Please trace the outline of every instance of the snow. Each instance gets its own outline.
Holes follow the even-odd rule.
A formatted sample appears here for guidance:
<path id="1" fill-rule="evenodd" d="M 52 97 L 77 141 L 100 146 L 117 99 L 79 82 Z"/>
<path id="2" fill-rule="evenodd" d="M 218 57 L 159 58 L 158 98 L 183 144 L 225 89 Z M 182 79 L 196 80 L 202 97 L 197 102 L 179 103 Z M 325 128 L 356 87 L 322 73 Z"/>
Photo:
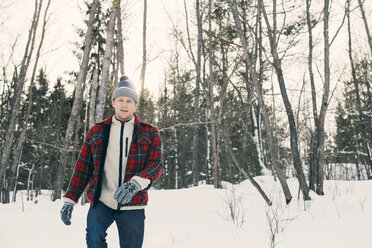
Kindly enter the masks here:
<path id="1" fill-rule="evenodd" d="M 143 248 L 198 248 L 211 247 L 215 248 L 230 247 L 234 248 L 245 247 L 309 248 L 318 247 L 334 248 L 351 247 L 363 248 L 372 247 L 369 235 L 372 225 L 372 181 L 325 181 L 325 196 L 318 196 L 312 192 L 312 200 L 305 203 L 301 200 L 297 200 L 298 184 L 296 179 L 289 179 L 288 183 L 294 198 L 289 205 L 285 205 L 279 183 L 274 181 L 272 176 L 254 177 L 273 201 L 273 206 L 269 207 L 248 180 L 236 185 L 224 182 L 224 189 L 214 189 L 212 185 L 201 185 L 193 188 L 173 190 L 150 190 L 150 203 L 146 209 L 146 225 L 144 243 Z M 71 226 L 65 226 L 60 219 L 59 213 L 63 201 L 52 202 L 47 190 L 37 197 L 37 201 L 27 202 L 23 193 L 24 207 L 22 207 L 22 195 L 18 195 L 16 203 L 0 204 L 0 220 L 2 224 L 0 228 L 0 248 L 34 247 L 42 248 L 47 247 L 85 247 L 85 228 L 86 216 L 89 206 L 78 205 L 74 208 Z M 107 240 L 110 247 L 119 247 L 116 227 L 114 223 L 109 229 Z M 235 209 L 236 214 L 235 223 L 231 220 L 229 209 Z M 270 246 L 271 233 L 275 234 L 275 246 Z"/>

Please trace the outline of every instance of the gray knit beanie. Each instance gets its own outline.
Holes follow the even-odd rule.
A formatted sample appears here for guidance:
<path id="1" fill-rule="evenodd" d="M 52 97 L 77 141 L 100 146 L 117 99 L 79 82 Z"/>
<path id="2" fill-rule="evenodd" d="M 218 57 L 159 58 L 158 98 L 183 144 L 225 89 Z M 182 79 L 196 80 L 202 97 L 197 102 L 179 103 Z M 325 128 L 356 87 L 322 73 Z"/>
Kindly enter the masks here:
<path id="1" fill-rule="evenodd" d="M 135 88 L 134 84 L 129 80 L 127 76 L 121 76 L 119 82 L 118 82 L 115 90 L 112 97 L 113 101 L 116 97 L 120 96 L 124 96 L 132 98 L 137 104 L 138 102 L 138 95 Z"/>

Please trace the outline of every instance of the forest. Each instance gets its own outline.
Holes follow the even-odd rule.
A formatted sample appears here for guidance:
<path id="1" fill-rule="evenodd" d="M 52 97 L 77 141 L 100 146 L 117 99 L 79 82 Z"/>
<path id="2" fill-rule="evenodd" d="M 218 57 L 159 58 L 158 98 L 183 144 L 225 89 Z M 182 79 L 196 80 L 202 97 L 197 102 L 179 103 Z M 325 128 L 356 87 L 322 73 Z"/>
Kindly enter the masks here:
<path id="1" fill-rule="evenodd" d="M 302 200 L 310 200 L 310 190 L 324 196 L 324 180 L 372 180 L 372 65 L 371 2 L 361 0 L 272 0 L 177 0 L 180 12 L 176 21 L 163 7 L 170 26 L 167 39 L 172 45 L 167 51 L 163 78 L 159 85 L 159 94 L 155 95 L 148 89 L 150 82 L 147 66 L 165 57 L 154 57 L 148 43 L 148 19 L 153 13 L 148 7 L 151 1 L 143 0 L 141 14 L 141 41 L 138 47 L 141 52 L 140 76 L 132 79 L 136 84 L 140 99 L 137 115 L 142 119 L 159 127 L 164 159 L 162 175 L 153 187 L 157 189 L 181 189 L 209 183 L 216 188 L 222 188 L 224 182 L 236 184 L 248 179 L 270 205 L 271 200 L 254 178 L 261 175 L 273 175 L 280 183 L 285 201 L 288 205 L 297 194 L 289 189 L 286 179 L 297 178 Z M 59 200 L 67 187 L 87 131 L 95 123 L 107 118 L 114 111 L 111 105 L 111 96 L 121 75 L 128 75 L 127 44 L 131 36 L 125 30 L 129 18 L 126 12 L 130 1 L 112 0 L 82 0 L 82 27 L 76 27 L 73 54 L 79 66 L 63 75 L 51 75 L 42 67 L 44 39 L 50 26 L 50 6 L 57 3 L 50 0 L 33 0 L 32 19 L 27 20 L 28 32 L 21 35 L 27 40 L 22 46 L 14 40 L 0 41 L 8 44 L 9 58 L 1 53 L 0 100 L 0 199 L 3 204 L 16 201 L 16 191 L 27 190 L 27 200 L 33 200 L 43 189 L 52 190 L 51 200 Z M 0 1 L 0 8 L 7 9 L 6 1 Z M 0 19 L 0 31 L 6 21 Z"/>

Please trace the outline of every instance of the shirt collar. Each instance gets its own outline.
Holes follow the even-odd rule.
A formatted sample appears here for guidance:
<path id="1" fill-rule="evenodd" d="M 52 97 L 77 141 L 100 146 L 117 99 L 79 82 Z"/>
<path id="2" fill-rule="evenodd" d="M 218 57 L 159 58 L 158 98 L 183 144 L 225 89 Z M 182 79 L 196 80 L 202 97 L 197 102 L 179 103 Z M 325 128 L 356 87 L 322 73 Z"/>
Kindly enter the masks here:
<path id="1" fill-rule="evenodd" d="M 116 115 L 113 115 L 112 120 L 113 123 L 118 124 L 124 123 L 133 125 L 135 121 L 135 117 L 133 115 L 132 119 L 129 120 L 124 122 L 119 120 L 119 119 L 116 118 Z"/>

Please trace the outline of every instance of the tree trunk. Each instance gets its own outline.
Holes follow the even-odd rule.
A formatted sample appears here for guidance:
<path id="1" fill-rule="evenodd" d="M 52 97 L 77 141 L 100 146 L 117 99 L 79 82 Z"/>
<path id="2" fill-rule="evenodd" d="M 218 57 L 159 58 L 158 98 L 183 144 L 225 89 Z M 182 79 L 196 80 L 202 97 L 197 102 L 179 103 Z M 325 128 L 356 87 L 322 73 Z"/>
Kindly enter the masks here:
<path id="1" fill-rule="evenodd" d="M 213 59 L 212 36 L 212 19 L 211 14 L 212 4 L 212 0 L 209 0 L 209 8 L 208 12 L 209 28 L 208 42 L 209 58 L 209 72 L 208 93 L 206 89 L 205 82 L 203 84 L 203 88 L 206 99 L 210 110 L 211 128 L 211 139 L 213 163 L 212 171 L 214 187 L 217 188 L 221 188 L 221 180 L 219 176 L 219 156 L 217 148 L 218 139 L 217 128 L 217 120 L 214 107 L 213 94 L 213 86 L 214 78 L 213 63 L 214 59 Z"/>
<path id="2" fill-rule="evenodd" d="M 275 37 L 275 33 L 271 28 L 266 12 L 264 5 L 263 0 L 259 0 L 259 4 L 267 26 L 270 43 L 271 51 L 273 58 L 273 65 L 276 73 L 280 88 L 283 101 L 286 111 L 290 127 L 290 142 L 293 160 L 294 165 L 301 190 L 303 194 L 304 200 L 310 200 L 309 191 L 307 183 L 303 171 L 299 152 L 298 147 L 298 138 L 296 126 L 293 113 L 292 108 L 287 95 L 286 87 L 282 70 L 281 62 L 277 50 L 277 43 Z M 274 24 L 276 21 L 274 18 Z"/>
<path id="3" fill-rule="evenodd" d="M 19 125 L 23 127 L 23 128 L 20 135 L 19 134 L 17 145 L 14 152 L 14 156 L 13 163 L 11 171 L 11 180 L 10 187 L 15 189 L 15 185 L 16 179 L 15 177 L 17 168 L 20 161 L 19 157 L 24 143 L 27 130 L 28 123 L 32 107 L 33 100 L 33 96 L 32 89 L 34 85 L 35 77 L 41 50 L 45 36 L 47 20 L 47 15 L 51 0 L 48 0 L 47 5 L 45 9 L 43 21 L 42 32 L 40 41 L 36 55 L 35 63 L 34 65 L 30 83 L 28 91 L 28 100 L 29 100 L 25 116 L 25 118 L 24 122 Z"/>
<path id="4" fill-rule="evenodd" d="M 370 33 L 368 24 L 365 12 L 362 1 L 360 0 L 358 0 L 359 7 L 362 15 L 363 22 L 364 24 L 367 37 L 369 46 L 370 47 L 371 55 L 372 57 L 372 37 Z"/>
<path id="5" fill-rule="evenodd" d="M 254 64 L 252 56 L 248 53 L 248 44 L 246 39 L 242 31 L 241 24 L 239 17 L 236 0 L 229 0 L 229 5 L 232 12 L 235 23 L 236 28 L 242 45 L 245 59 L 247 61 L 250 75 L 251 75 L 253 85 L 255 89 L 258 100 L 261 107 L 262 115 L 265 127 L 267 134 L 269 150 L 275 172 L 277 175 L 281 184 L 285 197 L 287 205 L 291 201 L 292 197 L 282 169 L 281 169 L 275 152 L 275 148 L 272 129 L 269 120 L 267 111 L 265 106 L 263 97 L 259 87 L 257 75 L 256 71 L 254 69 Z"/>
<path id="6" fill-rule="evenodd" d="M 80 147 L 79 146 L 79 131 L 81 128 L 81 115 L 77 115 L 76 122 L 74 126 L 75 126 L 74 136 L 73 145 L 74 150 L 72 151 L 71 162 L 71 164 L 72 168 L 78 159 L 79 154 L 76 148 Z"/>
<path id="7" fill-rule="evenodd" d="M 125 75 L 124 66 L 124 51 L 122 29 L 122 22 L 121 7 L 120 5 L 121 1 L 119 0 L 117 8 L 116 18 L 117 20 L 118 43 L 117 48 L 117 57 L 120 69 L 120 75 Z"/>
<path id="8" fill-rule="evenodd" d="M 88 68 L 88 64 L 90 55 L 90 51 L 92 46 L 92 41 L 93 23 L 97 5 L 99 0 L 94 0 L 90 10 L 89 18 L 85 43 L 84 53 L 77 80 L 73 104 L 63 143 L 63 148 L 61 151 L 60 162 L 57 168 L 57 172 L 55 181 L 54 186 L 54 193 L 52 199 L 54 201 L 61 198 L 62 189 L 65 176 L 65 170 L 67 165 L 69 148 L 72 141 L 71 139 L 73 135 L 75 122 L 78 114 L 79 114 L 82 102 L 83 85 L 86 79 Z"/>
<path id="9" fill-rule="evenodd" d="M 309 176 L 309 188 L 315 191 L 315 184 L 317 176 L 318 165 L 317 150 L 318 144 L 317 140 L 318 126 L 318 115 L 317 110 L 316 93 L 314 77 L 313 69 L 312 65 L 313 55 L 313 39 L 311 19 L 310 8 L 311 0 L 306 0 L 306 17 L 309 39 L 309 47 L 308 64 L 308 68 L 310 80 L 312 100 L 313 112 L 314 123 L 315 133 L 312 144 L 311 148 L 312 148 L 310 165 Z"/>
<path id="10" fill-rule="evenodd" d="M 90 93 L 89 112 L 89 128 L 91 128 L 95 123 L 96 122 L 95 117 L 95 108 L 97 91 L 98 83 L 98 68 L 95 68 L 94 72 L 93 73 L 93 77 L 91 85 Z"/>
<path id="11" fill-rule="evenodd" d="M 367 132 L 366 128 L 364 124 L 364 120 L 362 111 L 362 107 L 359 88 L 359 83 L 356 74 L 355 66 L 352 54 L 352 40 L 351 33 L 350 12 L 350 0 L 348 0 L 347 3 L 347 8 L 348 30 L 348 53 L 350 62 L 353 81 L 354 87 L 355 87 L 356 101 L 356 105 L 359 117 L 358 130 L 361 130 L 362 134 L 366 134 Z M 369 144 L 368 137 L 365 136 L 367 135 L 362 135 L 361 139 L 362 139 L 364 144 L 366 153 L 367 153 L 369 166 L 372 168 L 372 160 L 371 156 L 369 149 Z"/>
<path id="12" fill-rule="evenodd" d="M 255 145 L 256 143 L 256 148 L 258 159 L 259 164 L 262 170 L 265 168 L 263 153 L 262 140 L 260 137 L 260 132 L 259 134 L 260 127 L 259 129 L 260 123 L 259 118 L 256 118 L 255 109 L 253 103 L 251 106 L 252 119 L 253 117 L 252 122 L 254 123 L 253 130 L 253 138 Z M 262 175 L 264 173 L 261 171 Z M 260 113 L 257 114 L 260 116 Z"/>
<path id="13" fill-rule="evenodd" d="M 187 8 L 186 1 L 184 0 L 184 6 L 186 18 L 186 27 L 188 38 L 188 45 L 189 49 L 188 54 L 194 65 L 196 73 L 195 85 L 194 104 L 193 116 L 192 118 L 194 122 L 199 122 L 199 100 L 200 94 L 201 72 L 201 56 L 203 39 L 202 36 L 202 24 L 200 8 L 200 1 L 196 0 L 196 8 L 197 30 L 197 55 L 195 59 L 195 57 L 192 48 L 190 33 L 189 29 L 188 12 Z M 199 128 L 197 124 L 193 128 L 193 147 L 192 151 L 193 155 L 192 160 L 192 169 L 193 185 L 196 186 L 198 185 L 199 177 L 198 153 L 199 151 Z"/>
<path id="14" fill-rule="evenodd" d="M 16 122 L 18 114 L 21 97 L 24 85 L 27 72 L 31 59 L 34 47 L 35 38 L 42 5 L 42 0 L 39 2 L 35 0 L 35 7 L 31 27 L 29 31 L 27 42 L 24 55 L 21 63 L 21 67 L 19 75 L 17 79 L 16 88 L 10 118 L 9 124 L 4 143 L 5 144 L 2 153 L 0 164 L 0 188 L 4 186 L 6 182 L 2 181 L 6 178 L 6 173 L 7 165 L 9 161 L 11 151 L 14 140 L 14 135 L 16 127 Z"/>
<path id="15" fill-rule="evenodd" d="M 141 84 L 140 103 L 140 104 L 143 102 L 144 94 L 145 74 L 146 72 L 147 58 L 147 49 L 146 44 L 147 34 L 146 36 L 147 30 L 147 0 L 144 0 L 144 4 L 143 23 L 143 39 L 142 48 L 143 48 L 141 73 L 140 78 Z"/>
<path id="16" fill-rule="evenodd" d="M 196 10 L 197 28 L 198 32 L 197 36 L 198 38 L 197 45 L 196 70 L 196 84 L 194 98 L 194 105 L 193 120 L 195 123 L 199 121 L 199 94 L 200 90 L 201 72 L 201 52 L 203 39 L 202 36 L 202 23 L 200 9 L 200 4 L 199 0 L 196 0 Z M 192 163 L 193 177 L 193 185 L 197 187 L 199 180 L 199 167 L 198 163 L 199 141 L 199 125 L 194 125 L 193 146 L 193 159 Z"/>
<path id="17" fill-rule="evenodd" d="M 35 165 L 33 164 L 32 163 L 32 168 L 27 170 L 29 170 L 29 173 L 27 183 L 27 201 L 32 201 L 33 199 L 33 183 L 34 173 L 34 169 Z"/>
<path id="18" fill-rule="evenodd" d="M 22 150 L 21 148 L 20 154 L 18 158 L 16 172 L 14 179 L 13 187 L 13 191 L 12 202 L 15 202 L 16 200 L 17 188 L 18 184 L 19 172 L 21 166 L 20 162 L 22 155 Z"/>
<path id="19" fill-rule="evenodd" d="M 239 166 L 239 164 L 231 147 L 231 145 L 228 141 L 228 140 L 219 124 L 218 123 L 216 124 L 221 137 L 225 145 L 226 150 L 228 151 L 230 156 L 232 159 L 234 164 L 237 168 L 244 176 L 246 178 L 250 180 L 250 181 L 253 185 L 259 192 L 269 206 L 273 205 L 272 204 L 271 200 L 270 200 L 262 189 L 256 181 L 246 172 L 242 169 L 242 166 Z"/>
<path id="20" fill-rule="evenodd" d="M 112 8 L 109 22 L 107 32 L 106 45 L 103 62 L 102 69 L 101 79 L 99 87 L 98 102 L 98 103 L 96 107 L 96 121 L 99 121 L 103 119 L 104 112 L 106 99 L 107 89 L 107 84 L 109 76 L 112 53 L 113 41 L 114 30 L 116 13 L 116 8 L 118 4 L 118 0 L 113 0 Z"/>
<path id="21" fill-rule="evenodd" d="M 318 148 L 317 152 L 319 161 L 317 177 L 316 190 L 317 195 L 324 195 L 324 191 L 323 187 L 324 181 L 325 151 L 324 152 L 325 134 L 324 128 L 326 113 L 328 108 L 328 104 L 330 81 L 329 53 L 330 46 L 328 29 L 329 25 L 329 0 L 324 0 L 324 10 L 323 8 L 324 16 L 323 25 L 324 47 L 324 87 L 323 92 L 322 103 L 319 117 Z"/>

